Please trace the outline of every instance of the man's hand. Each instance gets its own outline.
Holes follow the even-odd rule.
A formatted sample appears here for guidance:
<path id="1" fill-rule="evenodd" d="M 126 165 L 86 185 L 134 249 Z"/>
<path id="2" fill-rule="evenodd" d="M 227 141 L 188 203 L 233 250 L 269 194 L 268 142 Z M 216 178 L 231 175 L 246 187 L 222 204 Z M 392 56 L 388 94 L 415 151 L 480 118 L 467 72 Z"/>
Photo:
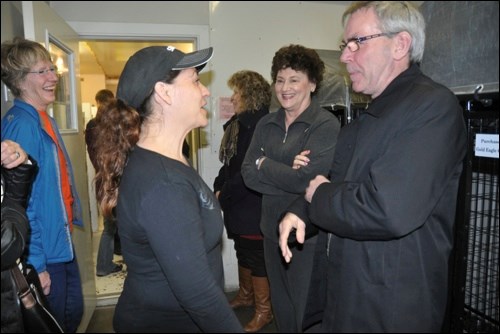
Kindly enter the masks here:
<path id="1" fill-rule="evenodd" d="M 292 252 L 288 246 L 288 238 L 291 232 L 295 229 L 297 242 L 303 244 L 305 239 L 305 224 L 299 217 L 294 214 L 289 212 L 285 216 L 281 221 L 279 227 L 279 245 L 282 252 L 282 255 L 287 263 L 291 261 L 292 256 Z"/>
<path id="2" fill-rule="evenodd" d="M 312 199 L 313 196 L 317 188 L 322 184 L 326 182 L 330 182 L 327 178 L 321 175 L 317 175 L 314 179 L 310 181 L 309 185 L 306 189 L 305 196 L 304 196 L 307 202 L 311 203 Z"/>

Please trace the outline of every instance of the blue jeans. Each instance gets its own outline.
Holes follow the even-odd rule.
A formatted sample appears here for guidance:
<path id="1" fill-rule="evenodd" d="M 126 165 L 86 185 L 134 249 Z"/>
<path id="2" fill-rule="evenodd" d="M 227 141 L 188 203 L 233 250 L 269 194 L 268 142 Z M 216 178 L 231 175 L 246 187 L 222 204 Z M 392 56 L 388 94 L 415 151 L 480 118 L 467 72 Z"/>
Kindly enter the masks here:
<path id="1" fill-rule="evenodd" d="M 83 301 L 82 286 L 77 261 L 75 256 L 73 261 L 64 263 L 47 264 L 46 269 L 50 275 L 51 283 L 50 294 L 47 296 L 49 304 L 54 316 L 63 328 L 66 333 L 75 333 L 82 319 L 83 313 Z"/>
<path id="2" fill-rule="evenodd" d="M 113 261 L 114 247 L 114 241 L 117 230 L 116 219 L 107 219 L 105 218 L 103 223 L 104 227 L 101 237 L 97 256 L 96 271 L 96 275 L 106 275 L 112 272 L 116 265 Z"/>

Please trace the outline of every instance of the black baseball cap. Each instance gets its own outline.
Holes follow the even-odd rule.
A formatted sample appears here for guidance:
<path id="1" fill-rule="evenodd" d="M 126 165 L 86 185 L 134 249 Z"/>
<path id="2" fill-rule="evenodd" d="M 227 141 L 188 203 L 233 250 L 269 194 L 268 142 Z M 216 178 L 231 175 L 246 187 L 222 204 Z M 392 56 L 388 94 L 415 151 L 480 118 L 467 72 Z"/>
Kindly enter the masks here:
<path id="1" fill-rule="evenodd" d="M 129 58 L 120 77 L 117 90 L 117 97 L 125 102 L 130 106 L 137 109 L 151 92 L 156 82 L 163 80 L 168 72 L 172 70 L 180 70 L 193 67 L 200 71 L 213 56 L 213 48 L 211 47 L 190 53 L 185 53 L 172 46 L 152 46 L 141 49 Z"/>

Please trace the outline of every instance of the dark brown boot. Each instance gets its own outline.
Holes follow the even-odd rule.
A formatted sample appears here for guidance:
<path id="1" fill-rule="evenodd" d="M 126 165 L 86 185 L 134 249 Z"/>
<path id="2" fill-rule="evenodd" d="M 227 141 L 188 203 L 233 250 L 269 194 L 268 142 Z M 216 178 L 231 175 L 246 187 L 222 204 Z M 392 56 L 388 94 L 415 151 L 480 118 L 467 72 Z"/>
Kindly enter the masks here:
<path id="1" fill-rule="evenodd" d="M 244 328 L 245 332 L 250 333 L 258 332 L 266 325 L 272 322 L 273 318 L 272 309 L 270 300 L 270 296 L 269 283 L 267 277 L 258 277 L 252 276 L 253 287 L 254 291 L 255 299 L 255 313 L 253 318 Z"/>
<path id="2" fill-rule="evenodd" d="M 243 267 L 242 266 L 238 266 L 239 285 L 239 289 L 238 293 L 234 299 L 230 302 L 230 306 L 235 309 L 241 307 L 246 307 L 254 305 L 254 296 L 253 285 L 252 281 L 251 270 Z"/>

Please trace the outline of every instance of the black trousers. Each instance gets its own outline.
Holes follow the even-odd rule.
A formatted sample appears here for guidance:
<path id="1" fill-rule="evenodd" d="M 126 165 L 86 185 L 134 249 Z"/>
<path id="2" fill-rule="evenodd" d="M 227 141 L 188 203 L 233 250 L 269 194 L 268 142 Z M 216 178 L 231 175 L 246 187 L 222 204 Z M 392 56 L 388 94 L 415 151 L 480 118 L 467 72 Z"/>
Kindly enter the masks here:
<path id="1" fill-rule="evenodd" d="M 267 275 L 265 264 L 264 255 L 264 251 L 263 240 L 259 240 L 249 239 L 242 237 L 238 235 L 234 235 L 233 238 L 234 242 L 234 246 L 238 262 L 238 265 L 251 270 L 252 276 L 261 277 L 266 277 Z"/>

